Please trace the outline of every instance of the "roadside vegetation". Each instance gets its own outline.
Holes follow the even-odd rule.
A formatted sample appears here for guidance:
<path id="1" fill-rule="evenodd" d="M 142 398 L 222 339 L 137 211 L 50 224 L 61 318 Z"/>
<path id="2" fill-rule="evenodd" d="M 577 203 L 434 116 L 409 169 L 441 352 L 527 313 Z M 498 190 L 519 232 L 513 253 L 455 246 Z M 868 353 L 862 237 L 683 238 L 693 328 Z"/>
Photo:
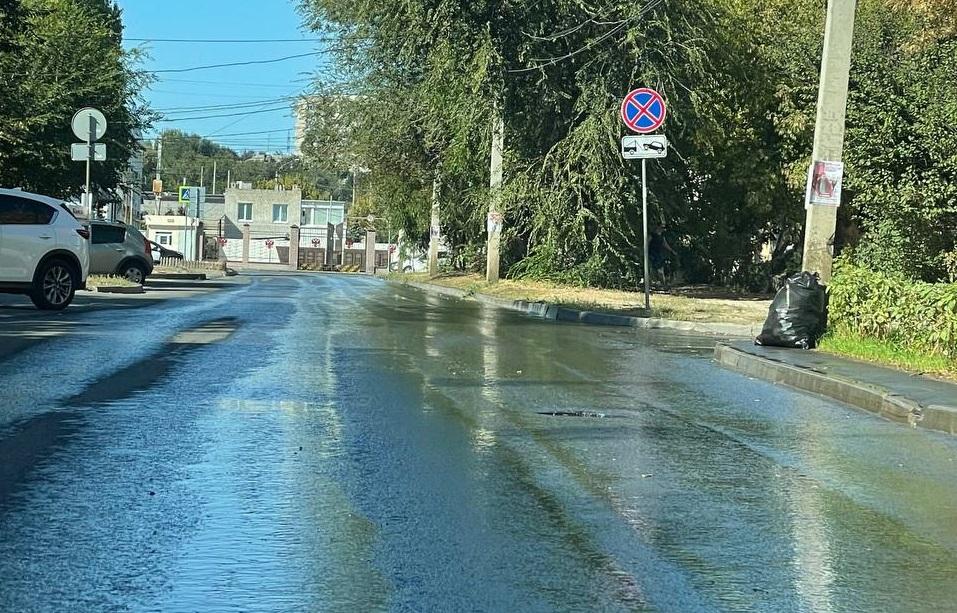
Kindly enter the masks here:
<path id="1" fill-rule="evenodd" d="M 501 2 L 301 0 L 307 27 L 339 41 L 331 50 L 339 70 L 316 81 L 304 153 L 308 164 L 333 168 L 362 168 L 361 197 L 414 240 L 426 241 L 433 186 L 438 188 L 441 224 L 457 269 L 476 272 L 484 265 L 491 125 L 500 113 L 505 127 L 503 270 L 511 277 L 620 289 L 636 288 L 641 277 L 640 166 L 620 160 L 618 107 L 622 96 L 636 85 L 654 86 L 668 97 L 669 115 L 665 130 L 673 146 L 672 156 L 650 165 L 652 221 L 667 223 L 669 240 L 680 255 L 672 266 L 680 282 L 768 291 L 784 272 L 799 270 L 804 218 L 803 198 L 814 130 L 824 11 L 821 0 L 650 0 L 635 3 Z M 957 183 L 955 115 L 957 111 L 957 4 L 944 0 L 860 0 L 848 114 L 845 197 L 836 238 L 837 248 L 853 247 L 859 263 L 874 270 L 931 282 L 946 278 L 945 255 L 955 251 Z"/>
<path id="2" fill-rule="evenodd" d="M 845 331 L 833 331 L 821 340 L 819 347 L 821 351 L 855 359 L 892 367 L 904 370 L 914 374 L 929 375 L 957 382 L 957 360 L 936 354 L 905 348 L 888 341 L 851 334 Z"/>
<path id="3" fill-rule="evenodd" d="M 901 367 L 908 370 L 957 377 L 957 283 L 928 283 L 910 280 L 901 273 L 879 273 L 851 263 L 850 257 L 837 262 L 837 273 L 829 288 L 829 334 L 822 344 L 824 350 Z"/>
<path id="4" fill-rule="evenodd" d="M 90 275 L 87 280 L 87 287 L 91 289 L 101 287 L 138 287 L 139 285 L 130 281 L 123 277 L 108 275 Z"/>

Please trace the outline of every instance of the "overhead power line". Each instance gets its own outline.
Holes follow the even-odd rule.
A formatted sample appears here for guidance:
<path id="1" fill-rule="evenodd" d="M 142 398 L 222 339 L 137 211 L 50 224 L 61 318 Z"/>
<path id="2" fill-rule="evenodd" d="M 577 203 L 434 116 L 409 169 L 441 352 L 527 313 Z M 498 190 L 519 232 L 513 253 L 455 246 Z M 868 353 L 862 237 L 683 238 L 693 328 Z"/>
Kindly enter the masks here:
<path id="1" fill-rule="evenodd" d="M 237 109 L 259 107 L 278 104 L 284 102 L 291 102 L 299 99 L 300 95 L 290 95 L 277 98 L 248 102 L 244 102 L 214 105 L 207 105 L 187 107 L 181 107 L 159 108 L 154 110 L 160 113 L 167 114 L 175 114 L 194 113 L 198 111 L 212 111 L 233 110 Z"/>
<path id="2" fill-rule="evenodd" d="M 285 39 L 189 39 L 167 38 L 137 38 L 125 37 L 124 41 L 137 42 L 168 43 L 211 44 L 249 44 L 272 43 L 305 43 L 328 42 L 338 42 L 338 38 Z"/>
<path id="3" fill-rule="evenodd" d="M 256 60 L 199 66 L 175 69 L 166 69 L 147 71 L 156 74 L 181 73 L 218 68 L 277 63 L 290 60 L 320 55 L 326 52 L 323 51 L 312 52 L 281 57 L 264 60 Z"/>
<path id="4" fill-rule="evenodd" d="M 235 133 L 221 134 L 217 135 L 217 137 L 224 137 L 247 136 L 267 134 L 282 133 L 290 132 L 293 128 L 288 128 L 284 129 L 268 130 L 262 131 L 240 132 Z"/>
<path id="5" fill-rule="evenodd" d="M 166 77 L 162 79 L 162 83 L 180 83 L 206 85 L 221 85 L 226 86 L 249 87 L 280 88 L 288 88 L 290 83 L 268 83 L 223 81 L 196 79 L 181 79 Z"/>
<path id="6" fill-rule="evenodd" d="M 219 114 L 190 117 L 181 117 L 170 119 L 160 119 L 159 122 L 166 122 L 168 123 L 195 120 L 201 120 L 217 118 L 232 117 L 243 117 L 258 114 L 285 111 L 287 112 L 291 110 L 290 106 L 283 106 L 277 108 L 256 110 L 238 113 Z"/>
<path id="7" fill-rule="evenodd" d="M 218 142 L 222 136 L 222 140 L 242 140 L 235 137 L 246 136 L 256 136 L 260 138 L 256 139 L 249 139 L 245 142 L 251 142 L 259 140 L 267 140 L 261 135 L 278 134 L 292 134 L 295 128 L 287 128 L 268 130 L 233 133 L 217 135 L 203 135 L 183 133 L 178 133 L 174 136 L 178 138 L 194 138 L 192 137 L 207 138 L 214 137 Z M 145 138 L 137 139 L 141 142 L 154 142 L 158 137 L 151 138 Z M 162 138 L 167 139 L 173 137 L 173 134 L 167 134 Z"/>
<path id="8" fill-rule="evenodd" d="M 636 14 L 617 22 L 615 26 L 600 36 L 587 42 L 579 48 L 559 56 L 543 58 L 534 58 L 531 60 L 538 63 L 536 65 L 507 71 L 514 74 L 535 71 L 569 60 L 603 42 L 623 30 L 633 21 L 646 15 L 660 6 L 664 0 L 649 0 L 647 4 L 639 10 Z"/>

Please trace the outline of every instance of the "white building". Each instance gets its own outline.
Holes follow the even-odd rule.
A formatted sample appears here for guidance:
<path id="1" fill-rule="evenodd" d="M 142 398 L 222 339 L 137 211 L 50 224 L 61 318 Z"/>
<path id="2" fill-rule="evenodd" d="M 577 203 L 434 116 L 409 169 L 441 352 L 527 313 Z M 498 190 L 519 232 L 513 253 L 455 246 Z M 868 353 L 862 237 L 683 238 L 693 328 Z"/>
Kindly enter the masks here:
<path id="1" fill-rule="evenodd" d="M 201 245 L 203 225 L 198 218 L 186 216 L 167 216 L 145 215 L 144 220 L 147 229 L 145 233 L 148 239 L 166 248 L 183 254 L 184 259 L 192 261 L 201 259 Z"/>

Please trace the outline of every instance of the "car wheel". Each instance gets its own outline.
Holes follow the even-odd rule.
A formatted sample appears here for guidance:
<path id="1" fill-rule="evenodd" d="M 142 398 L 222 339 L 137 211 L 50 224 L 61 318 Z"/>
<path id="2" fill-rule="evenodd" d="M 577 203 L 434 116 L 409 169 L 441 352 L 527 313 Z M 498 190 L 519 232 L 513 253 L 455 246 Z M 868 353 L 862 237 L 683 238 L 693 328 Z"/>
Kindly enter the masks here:
<path id="1" fill-rule="evenodd" d="M 129 263 L 120 268 L 120 276 L 131 282 L 142 286 L 145 281 L 147 274 L 143 266 L 136 263 Z"/>
<path id="2" fill-rule="evenodd" d="M 76 273 L 71 265 L 64 260 L 54 259 L 44 264 L 39 271 L 33 290 L 30 295 L 31 300 L 38 309 L 45 310 L 63 310 L 71 303 L 74 297 L 77 285 Z"/>

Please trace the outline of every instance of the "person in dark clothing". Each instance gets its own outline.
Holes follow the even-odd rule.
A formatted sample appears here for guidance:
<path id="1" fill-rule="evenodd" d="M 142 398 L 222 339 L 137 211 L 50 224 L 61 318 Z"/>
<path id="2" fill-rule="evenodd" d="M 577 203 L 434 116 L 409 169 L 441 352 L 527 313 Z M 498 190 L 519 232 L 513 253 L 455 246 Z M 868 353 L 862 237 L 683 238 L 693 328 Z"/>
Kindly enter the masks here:
<path id="1" fill-rule="evenodd" d="M 667 288 L 668 284 L 664 268 L 669 254 L 673 256 L 677 256 L 677 254 L 668 243 L 664 235 L 666 228 L 664 225 L 656 225 L 652 230 L 649 237 L 649 258 L 652 271 L 651 277 L 653 281 L 656 276 L 660 279 L 662 287 Z"/>

